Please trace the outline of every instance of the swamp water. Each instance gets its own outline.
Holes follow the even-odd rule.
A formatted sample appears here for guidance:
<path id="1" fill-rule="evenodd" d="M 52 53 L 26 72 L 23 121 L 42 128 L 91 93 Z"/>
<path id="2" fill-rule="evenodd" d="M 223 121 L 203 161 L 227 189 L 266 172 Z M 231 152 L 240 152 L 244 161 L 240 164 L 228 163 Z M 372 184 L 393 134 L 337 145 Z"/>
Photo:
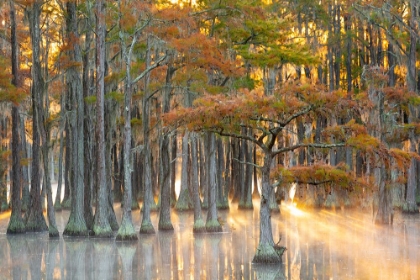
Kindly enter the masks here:
<path id="1" fill-rule="evenodd" d="M 230 211 L 218 211 L 223 224 L 224 233 L 194 235 L 192 231 L 193 213 L 172 213 L 172 220 L 175 230 L 171 233 L 158 232 L 153 235 L 140 235 L 138 241 L 129 243 L 106 239 L 60 237 L 59 239 L 48 239 L 48 233 L 36 233 L 12 236 L 5 235 L 9 217 L 7 213 L 0 214 L 0 279 L 177 279 L 387 279 L 420 279 L 420 215 L 407 216 L 396 213 L 393 227 L 380 227 L 373 225 L 371 215 L 352 210 L 343 210 L 331 211 L 321 210 L 306 212 L 290 206 L 281 206 L 282 214 L 272 214 L 273 235 L 276 242 L 281 238 L 280 245 L 288 247 L 282 258 L 283 264 L 266 266 L 251 264 L 258 242 L 258 206 L 252 211 L 237 211 L 237 205 L 232 205 Z M 63 231 L 69 212 L 65 211 L 56 213 L 59 232 Z M 138 232 L 141 213 L 133 210 L 133 221 Z M 158 213 L 152 213 L 152 220 L 157 230 Z M 116 209 L 117 217 L 121 216 L 119 205 Z"/>

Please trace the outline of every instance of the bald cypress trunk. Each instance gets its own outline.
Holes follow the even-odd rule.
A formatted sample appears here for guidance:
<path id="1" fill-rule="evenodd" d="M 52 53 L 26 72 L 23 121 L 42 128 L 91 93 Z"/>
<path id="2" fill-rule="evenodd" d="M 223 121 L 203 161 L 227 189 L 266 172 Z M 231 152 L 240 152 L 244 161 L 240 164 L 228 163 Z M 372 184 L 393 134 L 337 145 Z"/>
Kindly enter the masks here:
<path id="1" fill-rule="evenodd" d="M 196 233 L 205 232 L 205 224 L 202 215 L 201 203 L 199 185 L 198 170 L 199 172 L 198 161 L 198 148 L 197 150 L 198 145 L 197 140 L 198 136 L 196 133 L 192 133 L 191 138 L 191 157 L 192 155 L 191 162 L 192 160 L 191 166 L 193 194 L 194 214 L 194 221 L 193 232 Z"/>
<path id="2" fill-rule="evenodd" d="M 42 1 L 34 1 L 31 6 L 28 6 L 26 11 L 29 19 L 29 25 L 32 49 L 32 86 L 31 90 L 33 115 L 32 126 L 32 164 L 30 200 L 29 214 L 27 218 L 26 227 L 28 231 L 44 231 L 48 230 L 43 213 L 41 202 L 41 194 L 40 183 L 41 179 L 40 174 L 40 147 L 39 123 L 40 113 L 38 110 L 37 103 L 42 99 L 42 95 L 45 88 L 44 80 L 42 76 L 42 71 L 40 59 L 40 44 L 41 40 L 40 17 L 42 5 Z"/>
<path id="3" fill-rule="evenodd" d="M 417 176 L 417 172 L 416 172 L 418 161 L 413 158 L 410 163 L 407 176 L 407 189 L 405 202 L 403 205 L 403 212 L 408 213 L 419 213 L 419 209 L 416 202 Z M 409 55 L 407 63 L 407 81 L 409 90 L 417 93 L 417 76 L 416 71 L 417 37 L 416 30 L 410 30 L 410 46 Z M 416 19 L 418 16 L 417 6 L 414 0 L 410 0 L 411 12 L 410 27 L 414 29 L 416 25 Z M 418 140 L 413 128 L 409 133 L 410 152 L 414 152 L 417 153 L 417 144 Z M 409 123 L 414 123 L 417 117 L 417 113 L 418 109 L 413 104 L 409 104 Z"/>
<path id="4" fill-rule="evenodd" d="M 169 131 L 167 128 L 163 127 L 163 129 L 160 144 L 159 171 L 159 179 L 161 203 L 160 207 L 159 222 L 158 226 L 159 230 L 174 230 L 171 220 L 170 212 L 171 192 L 170 180 L 171 170 L 169 147 L 170 142 Z M 170 102 L 171 84 L 172 74 L 174 73 L 175 69 L 169 65 L 167 70 L 166 81 L 165 87 L 163 88 L 162 95 L 162 113 L 164 114 L 170 112 Z"/>
<path id="5" fill-rule="evenodd" d="M 261 197 L 260 204 L 260 231 L 259 242 L 258 246 L 257 251 L 253 259 L 253 263 L 277 263 L 281 262 L 281 255 L 276 251 L 272 233 L 272 227 L 270 209 L 269 205 L 272 188 L 270 181 L 270 170 L 272 162 L 272 155 L 269 153 L 265 153 L 264 157 L 264 161 L 263 165 L 261 169 L 262 183 Z"/>
<path id="6" fill-rule="evenodd" d="M 82 82 L 79 67 L 73 66 L 67 70 L 67 88 L 70 99 L 72 110 L 69 117 L 71 146 L 71 158 L 73 183 L 71 197 L 71 208 L 69 220 L 64 230 L 63 234 L 73 236 L 88 236 L 88 231 L 84 215 L 84 145 L 83 136 L 84 106 Z M 77 23 L 76 2 L 67 2 L 67 36 L 73 47 L 68 54 L 70 59 L 78 64 L 82 63 L 81 49 L 78 40 L 79 36 L 77 28 Z"/>
<path id="7" fill-rule="evenodd" d="M 209 196 L 209 205 L 206 223 L 206 232 L 222 232 L 222 227 L 218 221 L 217 212 L 216 197 L 217 179 L 216 156 L 216 142 L 214 133 L 207 132 L 207 155 L 208 161 L 207 165 L 208 175 L 207 179 L 209 190 L 208 194 Z"/>
<path id="8" fill-rule="evenodd" d="M 181 177 L 181 181 L 180 192 L 175 208 L 178 211 L 184 211 L 191 210 L 192 203 L 190 194 L 189 185 L 188 174 L 189 152 L 189 144 L 188 146 L 190 132 L 186 131 L 182 139 L 182 158 Z"/>
<path id="9" fill-rule="evenodd" d="M 150 215 L 152 203 L 156 203 L 154 201 L 152 189 L 153 188 L 152 175 L 152 160 L 150 140 L 150 90 L 147 89 L 149 82 L 150 75 L 146 75 L 145 80 L 145 94 L 143 98 L 142 104 L 143 122 L 143 136 L 144 142 L 143 146 L 144 160 L 143 171 L 144 197 L 142 211 L 143 209 L 143 216 L 140 231 L 140 233 L 155 233 L 153 225 L 151 221 Z M 149 67 L 151 64 L 151 59 L 150 40 L 148 37 L 148 47 L 146 55 L 146 67 Z"/>
<path id="10" fill-rule="evenodd" d="M 19 105 L 12 104 L 12 164 L 11 187 L 11 197 L 12 211 L 7 230 L 8 234 L 22 233 L 25 232 L 25 225 L 22 218 L 21 209 L 21 196 L 23 172 L 21 164 L 22 156 L 21 152 L 22 148 L 22 139 L 20 133 L 20 120 Z M 10 1 L 11 38 L 12 54 L 12 84 L 18 88 L 18 69 L 19 65 L 18 56 L 18 45 L 16 33 L 16 23 L 14 2 Z"/>
<path id="11" fill-rule="evenodd" d="M 126 70 L 124 100 L 124 106 L 123 115 L 124 119 L 123 142 L 123 157 L 122 159 L 124 168 L 123 179 L 124 180 L 123 187 L 123 209 L 121 225 L 117 234 L 117 239 L 122 240 L 136 240 L 138 239 L 132 220 L 132 180 L 131 176 L 132 170 L 132 154 L 131 156 L 132 146 L 131 112 L 132 104 L 132 94 L 133 92 L 131 74 L 131 63 L 132 47 L 127 49 L 126 44 L 125 35 L 123 31 L 120 31 L 120 36 L 122 51 Z M 134 37 L 131 45 L 135 45 L 136 37 Z M 119 184 L 117 187 L 120 188 Z M 120 19 L 122 15 L 120 14 Z"/>
<path id="12" fill-rule="evenodd" d="M 104 237 L 111 237 L 113 234 L 108 218 L 107 207 L 107 186 L 106 177 L 105 154 L 105 142 L 104 119 L 104 86 L 105 64 L 105 4 L 103 0 L 99 0 L 95 2 L 96 20 L 96 135 L 95 139 L 96 145 L 96 181 L 98 193 L 97 194 L 97 199 L 93 230 L 95 236 Z"/>

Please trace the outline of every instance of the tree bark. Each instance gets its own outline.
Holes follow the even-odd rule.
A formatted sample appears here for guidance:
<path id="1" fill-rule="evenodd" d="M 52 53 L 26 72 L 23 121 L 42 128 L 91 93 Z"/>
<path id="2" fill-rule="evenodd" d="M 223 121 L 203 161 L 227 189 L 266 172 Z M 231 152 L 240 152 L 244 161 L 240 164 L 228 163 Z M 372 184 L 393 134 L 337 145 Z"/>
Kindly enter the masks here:
<path id="1" fill-rule="evenodd" d="M 208 193 L 209 197 L 209 206 L 206 223 L 206 232 L 222 232 L 222 227 L 218 220 L 217 214 L 216 195 L 217 181 L 216 183 L 217 178 L 216 159 L 216 144 L 215 137 L 214 133 L 207 132 L 207 152 L 208 164 L 207 162 L 208 178 L 207 176 L 209 191 Z"/>
<path id="2" fill-rule="evenodd" d="M 7 229 L 7 234 L 25 233 L 25 225 L 22 218 L 21 209 L 21 196 L 23 172 L 21 164 L 22 155 L 21 153 L 22 149 L 21 144 L 22 140 L 20 133 L 20 120 L 19 105 L 12 104 L 12 162 L 11 185 L 11 200 L 12 208 L 11 215 Z M 18 75 L 19 68 L 18 51 L 18 44 L 16 30 L 16 16 L 14 2 L 10 0 L 10 13 L 11 35 L 12 56 L 11 60 L 12 68 L 12 84 L 17 87 L 19 78 Z"/>
<path id="3" fill-rule="evenodd" d="M 256 254 L 253 259 L 253 263 L 281 263 L 281 255 L 279 255 L 275 249 L 272 231 L 271 216 L 269 206 L 269 201 L 272 187 L 270 183 L 270 170 L 272 162 L 272 155 L 266 152 L 264 156 L 264 161 L 263 165 L 261 169 L 262 183 L 262 190 L 260 204 L 260 230 L 259 243 Z"/>
<path id="4" fill-rule="evenodd" d="M 94 235 L 100 237 L 112 237 L 113 233 L 108 219 L 107 206 L 107 187 L 106 176 L 105 153 L 105 142 L 104 119 L 104 86 L 105 64 L 105 4 L 103 0 L 99 0 L 95 2 L 96 20 L 96 133 L 95 137 L 96 141 L 96 181 L 98 190 L 96 208 L 94 220 L 93 231 Z"/>
<path id="5" fill-rule="evenodd" d="M 85 219 L 84 212 L 84 142 L 83 138 L 84 118 L 84 111 L 83 88 L 79 67 L 73 66 L 67 70 L 67 88 L 70 99 L 72 110 L 69 117 L 71 146 L 72 148 L 71 159 L 73 183 L 71 197 L 71 207 L 69 220 L 64 230 L 63 235 L 76 236 L 88 236 L 88 230 Z M 76 2 L 66 2 L 67 14 L 67 19 L 66 17 L 68 43 L 73 45 L 68 54 L 70 59 L 77 64 L 82 64 L 82 58 L 81 49 L 79 43 L 79 36 L 77 28 L 78 20 L 77 22 Z"/>
<path id="6" fill-rule="evenodd" d="M 170 210 L 171 210 L 170 204 L 171 202 L 171 185 L 170 179 L 171 173 L 170 166 L 171 168 L 170 159 L 169 147 L 170 141 L 169 132 L 167 128 L 163 127 L 163 129 L 160 144 L 159 171 L 159 180 L 161 201 L 160 210 L 158 229 L 161 230 L 174 230 L 171 220 Z M 170 110 L 170 94 L 172 89 L 171 84 L 172 74 L 174 73 L 174 69 L 169 64 L 167 71 L 166 79 L 166 83 L 162 91 L 162 109 L 162 113 L 168 113 Z"/>
<path id="7" fill-rule="evenodd" d="M 39 123 L 40 113 L 38 110 L 37 102 L 41 102 L 44 89 L 44 81 L 42 75 L 42 71 L 40 59 L 40 44 L 41 38 L 40 17 L 43 1 L 34 1 L 31 6 L 27 7 L 27 11 L 29 20 L 29 25 L 32 49 L 32 86 L 31 90 L 32 96 L 32 105 L 33 113 L 32 130 L 33 134 L 32 143 L 32 164 L 30 198 L 30 202 L 29 213 L 26 224 L 27 231 L 44 231 L 48 230 L 43 213 L 41 202 L 41 194 L 40 183 L 41 179 L 40 174 L 40 146 Z"/>
<path id="8" fill-rule="evenodd" d="M 181 178 L 181 182 L 180 191 L 177 202 L 175 206 L 175 210 L 180 211 L 186 211 L 191 210 L 192 203 L 190 193 L 188 182 L 188 176 L 189 148 L 189 138 L 190 132 L 186 131 L 182 139 L 182 157 Z"/>

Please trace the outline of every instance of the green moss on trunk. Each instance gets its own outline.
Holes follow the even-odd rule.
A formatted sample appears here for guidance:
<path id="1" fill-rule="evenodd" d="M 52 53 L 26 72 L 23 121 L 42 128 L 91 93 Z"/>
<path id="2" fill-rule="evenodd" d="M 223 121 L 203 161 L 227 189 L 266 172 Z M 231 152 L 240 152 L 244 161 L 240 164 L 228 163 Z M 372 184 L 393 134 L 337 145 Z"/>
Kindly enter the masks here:
<path id="1" fill-rule="evenodd" d="M 140 234 L 154 234 L 155 232 L 154 228 L 152 224 L 148 222 L 143 222 L 140 229 Z"/>
<path id="2" fill-rule="evenodd" d="M 193 233 L 202 233 L 206 232 L 206 226 L 203 220 L 202 219 L 198 219 L 198 220 L 194 222 L 193 229 Z"/>
<path id="3" fill-rule="evenodd" d="M 416 203 L 412 203 L 406 202 L 403 204 L 402 211 L 403 213 L 408 214 L 417 214 L 419 213 L 419 209 Z"/>
<path id="4" fill-rule="evenodd" d="M 73 221 L 69 221 L 65 228 L 63 232 L 63 235 L 68 236 L 75 236 L 73 237 L 80 236 L 89 236 L 89 232 L 86 226 L 81 226 L 77 224 L 77 223 Z"/>
<path id="5" fill-rule="evenodd" d="M 104 228 L 99 226 L 95 225 L 93 227 L 93 232 L 92 236 L 94 237 L 101 238 L 111 238 L 114 236 L 114 232 L 112 230 L 110 226 Z"/>
<path id="6" fill-rule="evenodd" d="M 173 231 L 174 229 L 174 228 L 171 222 L 161 222 L 159 219 L 158 230 L 163 231 Z"/>
<path id="7" fill-rule="evenodd" d="M 71 205 L 71 199 L 70 197 L 68 198 L 63 200 L 61 204 L 62 208 L 63 209 L 67 210 L 70 209 Z"/>
<path id="8" fill-rule="evenodd" d="M 254 263 L 266 264 L 275 263 L 281 263 L 281 256 L 279 256 L 278 252 L 274 248 L 274 247 L 268 244 L 260 244 L 257 249 L 257 251 L 252 261 Z"/>
<path id="9" fill-rule="evenodd" d="M 31 213 L 26 224 L 26 231 L 29 232 L 43 232 L 48 230 L 48 227 L 42 214 L 40 215 L 35 216 L 35 214 L 33 213 Z M 30 211 L 33 212 L 34 212 L 34 210 Z"/>
<path id="10" fill-rule="evenodd" d="M 19 234 L 24 233 L 26 232 L 26 228 L 22 218 L 17 215 L 12 215 L 10 218 L 7 230 L 7 234 Z"/>
<path id="11" fill-rule="evenodd" d="M 223 229 L 218 220 L 209 220 L 208 222 L 207 220 L 205 227 L 207 232 L 222 232 L 223 230 Z"/>
<path id="12" fill-rule="evenodd" d="M 192 209 L 192 202 L 189 194 L 189 190 L 188 189 L 184 189 L 186 190 L 181 191 L 175 206 L 175 210 L 180 211 L 188 211 Z"/>
<path id="13" fill-rule="evenodd" d="M 53 226 L 50 226 L 49 229 L 49 237 L 52 238 L 59 238 L 59 232 L 57 228 Z"/>
<path id="14" fill-rule="evenodd" d="M 116 240 L 121 241 L 133 241 L 138 240 L 138 237 L 136 233 L 120 233 L 120 231 L 119 231 L 116 237 Z"/>

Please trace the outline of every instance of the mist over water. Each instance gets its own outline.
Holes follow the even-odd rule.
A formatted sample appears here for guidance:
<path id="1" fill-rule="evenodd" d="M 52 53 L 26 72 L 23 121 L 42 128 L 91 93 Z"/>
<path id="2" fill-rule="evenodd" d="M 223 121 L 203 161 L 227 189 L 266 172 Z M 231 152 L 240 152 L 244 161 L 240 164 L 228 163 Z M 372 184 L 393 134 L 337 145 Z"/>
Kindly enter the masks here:
<path id="1" fill-rule="evenodd" d="M 283 263 L 278 265 L 253 265 L 251 262 L 258 244 L 259 227 L 258 222 L 258 202 L 254 201 L 255 210 L 251 211 L 237 211 L 237 205 L 231 205 L 231 210 L 218 212 L 223 225 L 224 233 L 194 235 L 192 231 L 193 213 L 172 213 L 172 222 L 175 228 L 174 232 L 158 232 L 153 235 L 139 235 L 139 240 L 135 242 L 117 242 L 112 239 L 78 238 L 61 237 L 57 239 L 49 239 L 48 233 L 29 234 L 10 236 L 5 234 L 9 217 L 3 213 L 0 219 L 0 279 L 420 279 L 420 261 L 419 257 L 420 243 L 420 216 L 407 216 L 396 213 L 393 226 L 387 227 L 375 226 L 372 222 L 372 215 L 355 210 L 338 210 L 334 211 L 318 210 L 309 211 L 297 209 L 290 205 L 281 207 L 282 214 L 272 214 L 272 220 L 274 240 L 287 248 L 283 256 Z M 69 212 L 56 212 L 59 231 L 63 231 Z M 142 215 L 138 210 L 133 212 L 133 221 L 138 232 Z M 152 220 L 157 231 L 158 214 L 152 212 Z M 121 208 L 116 206 L 117 218 L 121 217 Z"/>

